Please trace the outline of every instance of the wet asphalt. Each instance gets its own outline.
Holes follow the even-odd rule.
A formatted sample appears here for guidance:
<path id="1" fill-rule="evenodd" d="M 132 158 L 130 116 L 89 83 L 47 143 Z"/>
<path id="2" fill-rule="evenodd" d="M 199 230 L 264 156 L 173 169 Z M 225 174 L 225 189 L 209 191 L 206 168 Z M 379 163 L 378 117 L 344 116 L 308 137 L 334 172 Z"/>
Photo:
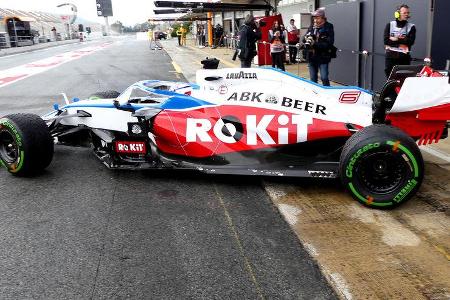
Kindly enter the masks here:
<path id="1" fill-rule="evenodd" d="M 259 177 L 226 176 L 214 176 L 188 171 L 135 171 L 109 170 L 95 158 L 90 149 L 56 146 L 53 162 L 43 174 L 29 178 L 17 178 L 0 169 L 0 299 L 7 299 L 306 299 L 336 299 L 335 295 L 322 275 L 315 261 L 311 258 L 283 219 L 263 188 Z M 147 79 L 179 80 L 179 75 L 175 73 L 169 56 L 163 51 L 150 51 L 146 42 L 129 38 L 113 40 L 113 44 L 106 49 L 4 87 L 0 89 L 0 115 L 16 112 L 46 113 L 55 101 L 62 103 L 61 91 L 69 96 L 83 98 L 99 90 L 114 89 L 120 91 L 135 81 Z M 45 51 L 33 52 L 0 59 L 0 70 L 72 50 L 69 45 Z"/>

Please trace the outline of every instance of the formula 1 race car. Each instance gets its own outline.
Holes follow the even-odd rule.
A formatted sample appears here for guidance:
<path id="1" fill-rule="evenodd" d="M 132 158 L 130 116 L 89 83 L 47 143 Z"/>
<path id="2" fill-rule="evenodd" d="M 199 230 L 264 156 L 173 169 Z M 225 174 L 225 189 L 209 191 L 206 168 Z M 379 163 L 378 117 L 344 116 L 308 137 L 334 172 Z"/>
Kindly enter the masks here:
<path id="1" fill-rule="evenodd" d="M 197 71 L 197 84 L 149 80 L 137 82 L 121 93 L 111 91 L 98 93 L 85 100 L 68 102 L 61 107 L 55 104 L 54 111 L 41 117 L 31 114 L 11 114 L 0 119 L 0 162 L 11 174 L 26 175 L 41 171 L 49 165 L 53 157 L 54 143 L 77 146 L 90 145 L 98 158 L 109 168 L 154 169 L 192 169 L 211 174 L 225 174 L 339 178 L 355 199 L 368 206 L 383 208 L 393 207 L 411 198 L 419 188 L 424 175 L 424 163 L 417 144 L 428 144 L 447 137 L 448 126 L 447 121 L 450 117 L 450 83 L 445 74 L 428 69 L 424 72 L 396 69 L 378 97 L 366 90 L 356 87 L 324 87 L 299 77 L 270 68 L 234 69 L 202 70 Z"/>

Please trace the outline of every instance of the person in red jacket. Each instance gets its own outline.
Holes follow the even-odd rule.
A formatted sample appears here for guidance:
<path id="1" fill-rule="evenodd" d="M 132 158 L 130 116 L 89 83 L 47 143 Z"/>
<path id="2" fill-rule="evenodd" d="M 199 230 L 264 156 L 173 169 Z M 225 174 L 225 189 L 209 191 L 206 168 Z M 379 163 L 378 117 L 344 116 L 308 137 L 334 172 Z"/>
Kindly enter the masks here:
<path id="1" fill-rule="evenodd" d="M 289 47 L 289 57 L 290 63 L 296 63 L 297 51 L 297 45 L 299 42 L 299 31 L 295 25 L 295 20 L 291 18 L 289 25 L 287 25 L 287 32 L 288 32 L 287 36 Z"/>

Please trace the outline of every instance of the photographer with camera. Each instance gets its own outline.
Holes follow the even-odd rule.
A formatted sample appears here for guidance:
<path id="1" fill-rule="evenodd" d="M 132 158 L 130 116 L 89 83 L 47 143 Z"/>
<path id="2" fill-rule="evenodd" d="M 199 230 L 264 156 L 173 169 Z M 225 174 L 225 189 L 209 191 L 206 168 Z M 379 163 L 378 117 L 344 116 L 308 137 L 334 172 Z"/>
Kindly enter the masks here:
<path id="1" fill-rule="evenodd" d="M 261 32 L 259 27 L 259 23 L 257 23 L 252 15 L 247 15 L 244 23 L 240 29 L 239 34 L 240 39 L 239 40 L 238 49 L 236 53 L 241 61 L 241 68 L 250 68 L 252 60 L 256 56 L 257 52 L 256 47 L 256 43 L 261 37 Z"/>
<path id="2" fill-rule="evenodd" d="M 318 83 L 318 75 L 319 69 L 322 83 L 325 87 L 330 85 L 328 76 L 329 72 L 329 64 L 332 58 L 336 57 L 336 49 L 334 46 L 334 29 L 332 24 L 328 22 L 325 16 L 325 8 L 320 8 L 313 13 L 312 12 L 313 23 L 309 28 L 306 34 L 303 38 L 303 48 L 305 58 L 309 61 L 308 65 L 311 81 Z"/>

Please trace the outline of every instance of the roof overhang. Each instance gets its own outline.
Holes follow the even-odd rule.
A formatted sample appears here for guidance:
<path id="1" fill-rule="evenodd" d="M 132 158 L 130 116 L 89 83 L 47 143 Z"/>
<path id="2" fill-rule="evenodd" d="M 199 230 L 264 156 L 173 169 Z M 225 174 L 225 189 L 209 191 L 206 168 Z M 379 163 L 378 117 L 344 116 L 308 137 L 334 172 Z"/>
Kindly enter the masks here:
<path id="1" fill-rule="evenodd" d="M 212 19 L 202 16 L 184 16 L 182 17 L 174 18 L 176 17 L 170 18 L 152 18 L 147 21 L 152 21 L 156 22 L 161 21 L 165 22 L 166 21 L 181 21 L 179 22 L 188 21 L 207 21 Z"/>
<path id="2" fill-rule="evenodd" d="M 34 22 L 37 20 L 31 17 L 26 16 L 10 15 L 6 15 L 8 16 L 3 16 L 3 17 L 5 20 L 14 18 L 18 19 L 23 22 Z"/>
<path id="3" fill-rule="evenodd" d="M 217 2 L 213 3 L 195 2 L 164 1 L 154 1 L 155 6 L 158 8 L 166 8 L 154 10 L 154 14 L 162 14 L 185 13 L 199 13 L 212 12 L 235 11 L 260 11 L 271 10 L 273 7 L 267 4 L 253 4 L 249 3 L 245 4 L 239 3 L 225 3 Z"/>

